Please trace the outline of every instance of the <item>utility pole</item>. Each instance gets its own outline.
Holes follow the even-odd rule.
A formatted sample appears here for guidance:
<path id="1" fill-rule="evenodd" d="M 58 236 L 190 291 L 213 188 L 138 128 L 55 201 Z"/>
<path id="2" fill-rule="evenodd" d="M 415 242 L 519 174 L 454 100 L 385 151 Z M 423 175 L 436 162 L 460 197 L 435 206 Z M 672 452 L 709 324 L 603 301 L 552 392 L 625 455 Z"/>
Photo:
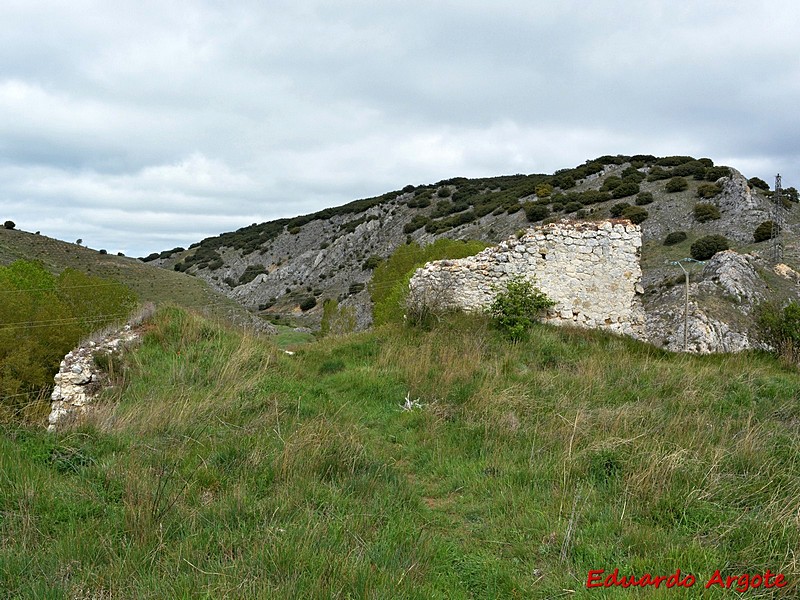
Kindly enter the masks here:
<path id="1" fill-rule="evenodd" d="M 689 301 L 689 272 L 683 265 L 684 262 L 701 264 L 706 264 L 702 261 L 698 261 L 692 258 L 687 257 L 676 261 L 667 261 L 667 264 L 676 265 L 680 267 L 685 276 L 685 296 L 684 319 L 684 339 L 683 348 L 684 352 L 688 352 L 688 323 Z"/>
<path id="2" fill-rule="evenodd" d="M 784 226 L 784 209 L 782 199 L 782 190 L 781 175 L 777 174 L 775 178 L 775 187 L 773 195 L 772 227 L 771 236 L 771 258 L 774 265 L 783 262 L 783 246 L 781 237 Z"/>

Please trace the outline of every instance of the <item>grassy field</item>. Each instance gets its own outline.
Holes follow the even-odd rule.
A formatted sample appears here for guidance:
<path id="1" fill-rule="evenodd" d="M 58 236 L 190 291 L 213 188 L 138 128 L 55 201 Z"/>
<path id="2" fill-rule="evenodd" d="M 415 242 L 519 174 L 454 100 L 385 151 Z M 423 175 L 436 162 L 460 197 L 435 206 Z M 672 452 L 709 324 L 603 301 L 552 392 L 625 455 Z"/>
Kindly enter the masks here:
<path id="1" fill-rule="evenodd" d="M 227 330 L 176 308 L 158 312 L 138 349 L 115 369 L 119 382 L 102 400 L 95 420 L 78 430 L 50 435 L 39 429 L 6 425 L 0 432 L 0 589 L 10 598 L 647 598 L 729 598 L 735 591 L 703 588 L 717 568 L 723 576 L 771 572 L 784 574 L 788 587 L 748 591 L 754 597 L 797 597 L 800 592 L 800 465 L 798 459 L 800 378 L 768 355 L 754 353 L 706 357 L 671 355 L 637 342 L 593 332 L 538 326 L 528 343 L 509 344 L 478 317 L 455 317 L 426 332 L 397 325 L 294 347 L 295 355 L 284 354 L 270 341 Z M 698 580 L 692 589 L 586 589 L 589 570 L 618 568 L 623 575 L 690 573 Z"/>

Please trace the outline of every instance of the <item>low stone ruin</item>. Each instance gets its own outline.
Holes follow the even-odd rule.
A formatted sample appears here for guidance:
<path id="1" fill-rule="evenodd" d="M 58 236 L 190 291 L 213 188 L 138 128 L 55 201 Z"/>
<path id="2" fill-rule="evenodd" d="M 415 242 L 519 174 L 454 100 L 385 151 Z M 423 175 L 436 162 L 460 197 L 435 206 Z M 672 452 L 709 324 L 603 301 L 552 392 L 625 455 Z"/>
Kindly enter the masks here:
<path id="1" fill-rule="evenodd" d="M 97 395 L 109 385 L 108 376 L 96 363 L 95 356 L 104 355 L 109 356 L 118 354 L 140 336 L 127 324 L 120 330 L 104 336 L 99 340 L 89 341 L 67 353 L 60 365 L 59 372 L 54 376 L 55 386 L 51 398 L 51 412 L 48 418 L 48 431 L 55 431 L 78 422 L 90 406 Z"/>
<path id="2" fill-rule="evenodd" d="M 429 263 L 415 273 L 410 282 L 410 300 L 441 308 L 455 308 L 468 311 L 481 310 L 489 305 L 500 288 L 512 277 L 522 276 L 530 279 L 556 303 L 544 320 L 551 323 L 605 329 L 641 339 L 645 339 L 645 319 L 640 296 L 642 292 L 639 258 L 642 241 L 640 227 L 625 220 L 608 220 L 597 222 L 561 222 L 530 229 L 520 237 L 507 240 L 474 256 L 456 260 L 440 260 Z"/>

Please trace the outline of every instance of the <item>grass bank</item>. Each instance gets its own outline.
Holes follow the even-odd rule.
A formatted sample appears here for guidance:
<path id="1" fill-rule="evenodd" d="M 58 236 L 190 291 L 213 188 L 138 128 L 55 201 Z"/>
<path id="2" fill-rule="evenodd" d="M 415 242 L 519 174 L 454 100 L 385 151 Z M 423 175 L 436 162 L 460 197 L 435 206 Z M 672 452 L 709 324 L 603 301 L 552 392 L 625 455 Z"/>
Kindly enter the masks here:
<path id="1" fill-rule="evenodd" d="M 539 326 L 529 342 L 510 345 L 476 317 L 456 317 L 427 332 L 397 325 L 305 345 L 289 356 L 265 340 L 245 336 L 176 309 L 159 311 L 141 345 L 119 372 L 118 389 L 107 394 L 94 421 L 79 430 L 53 435 L 29 428 L 4 426 L 0 440 L 0 584 L 12 598 L 531 598 L 728 597 L 733 591 L 701 588 L 718 568 L 725 576 L 770 571 L 783 573 L 789 584 L 776 598 L 797 595 L 800 570 L 794 551 L 800 546 L 798 445 L 800 378 L 764 354 L 700 357 L 671 355 L 632 341 L 599 333 Z M 692 590 L 586 590 L 588 570 L 616 568 L 623 574 L 668 575 L 679 569 L 698 578 Z"/>

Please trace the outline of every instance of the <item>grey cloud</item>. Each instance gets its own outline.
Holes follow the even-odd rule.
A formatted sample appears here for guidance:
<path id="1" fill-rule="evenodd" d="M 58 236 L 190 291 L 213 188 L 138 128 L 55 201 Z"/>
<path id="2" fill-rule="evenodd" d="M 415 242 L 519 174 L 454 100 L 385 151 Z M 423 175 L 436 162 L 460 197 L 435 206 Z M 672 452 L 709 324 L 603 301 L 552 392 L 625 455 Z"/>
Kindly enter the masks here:
<path id="1" fill-rule="evenodd" d="M 780 169 L 791 186 L 800 155 L 797 106 L 800 95 L 800 41 L 795 32 L 800 10 L 793 2 L 769 1 L 756 4 L 603 1 L 599 2 L 443 1 L 370 2 L 353 0 L 333 4 L 320 0 L 229 3 L 83 2 L 5 2 L 0 8 L 0 186 L 0 204 L 20 226 L 67 239 L 95 237 L 111 250 L 117 240 L 133 253 L 144 254 L 259 221 L 304 213 L 404 186 L 456 176 L 483 176 L 519 172 L 551 172 L 605 153 L 693 154 L 707 156 L 768 180 Z"/>

